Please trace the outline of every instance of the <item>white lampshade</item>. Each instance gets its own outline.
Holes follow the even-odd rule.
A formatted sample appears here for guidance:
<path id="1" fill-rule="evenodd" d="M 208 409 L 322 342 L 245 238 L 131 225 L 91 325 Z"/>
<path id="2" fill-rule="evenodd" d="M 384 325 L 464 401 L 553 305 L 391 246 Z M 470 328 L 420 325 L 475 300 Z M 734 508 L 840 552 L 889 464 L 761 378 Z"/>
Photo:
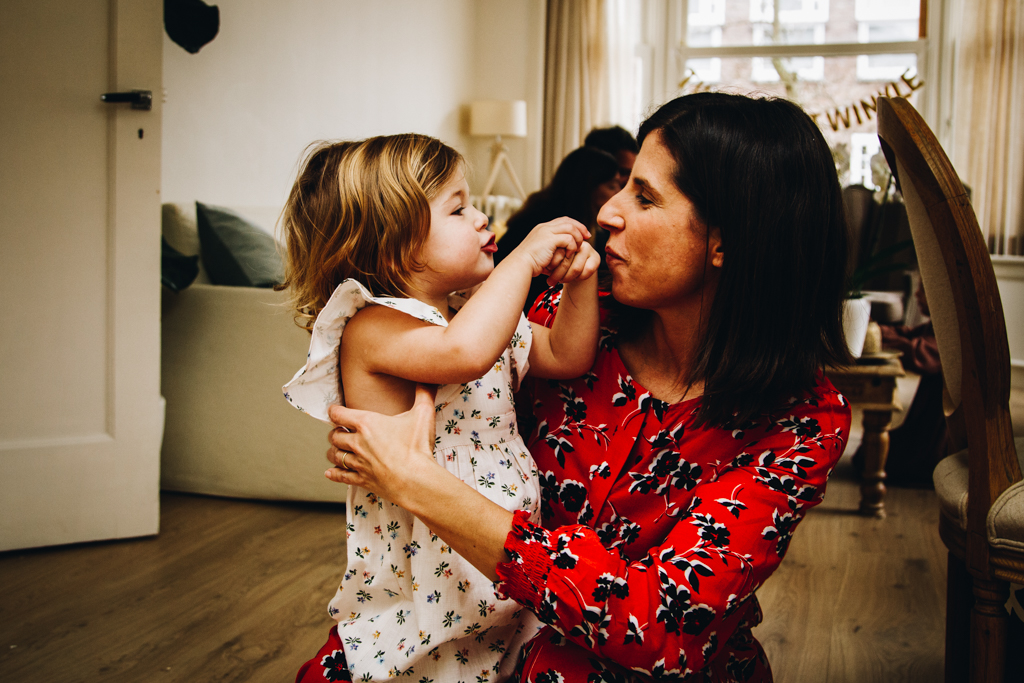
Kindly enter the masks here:
<path id="1" fill-rule="evenodd" d="M 483 100 L 472 102 L 470 106 L 470 134 L 476 136 L 484 136 L 525 137 L 527 133 L 527 110 L 526 101 L 520 100 Z"/>

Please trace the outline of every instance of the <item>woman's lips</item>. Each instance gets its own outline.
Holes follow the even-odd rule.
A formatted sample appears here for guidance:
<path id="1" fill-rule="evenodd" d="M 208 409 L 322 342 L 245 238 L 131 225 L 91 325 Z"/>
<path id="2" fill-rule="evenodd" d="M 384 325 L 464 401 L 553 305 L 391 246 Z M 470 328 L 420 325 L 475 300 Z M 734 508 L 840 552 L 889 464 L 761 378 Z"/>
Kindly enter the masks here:
<path id="1" fill-rule="evenodd" d="M 619 264 L 624 263 L 624 259 L 612 250 L 606 248 L 605 253 L 606 258 L 605 261 L 608 266 L 615 264 Z"/>
<path id="2" fill-rule="evenodd" d="M 488 240 L 488 242 L 481 248 L 485 253 L 492 254 L 497 252 L 498 248 L 496 244 L 496 237 L 492 234 Z"/>

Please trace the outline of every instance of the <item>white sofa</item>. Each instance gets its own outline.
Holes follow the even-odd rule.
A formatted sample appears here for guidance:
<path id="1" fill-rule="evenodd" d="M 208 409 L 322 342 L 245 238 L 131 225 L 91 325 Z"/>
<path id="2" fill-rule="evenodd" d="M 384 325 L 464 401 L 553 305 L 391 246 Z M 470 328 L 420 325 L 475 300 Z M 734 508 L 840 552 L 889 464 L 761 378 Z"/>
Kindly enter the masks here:
<path id="1" fill-rule="evenodd" d="M 161 485 L 164 489 L 243 498 L 344 502 L 347 487 L 325 480 L 328 426 L 294 409 L 282 398 L 281 387 L 304 362 L 309 342 L 309 334 L 295 325 L 285 302 L 285 293 L 266 289 L 210 285 L 201 268 L 197 282 L 177 294 L 164 288 L 162 322 L 162 391 L 167 403 L 161 467 Z M 170 246 L 190 256 L 199 252 L 194 204 L 164 204 L 162 229 Z M 238 213 L 268 232 L 272 232 L 278 210 L 236 208 Z"/>

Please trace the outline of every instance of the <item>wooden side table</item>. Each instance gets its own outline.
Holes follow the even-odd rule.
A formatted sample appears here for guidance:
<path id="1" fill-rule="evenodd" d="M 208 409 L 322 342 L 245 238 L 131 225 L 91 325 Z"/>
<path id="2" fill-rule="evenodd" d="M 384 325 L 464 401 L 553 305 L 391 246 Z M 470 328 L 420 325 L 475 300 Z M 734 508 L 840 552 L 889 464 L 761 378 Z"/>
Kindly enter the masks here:
<path id="1" fill-rule="evenodd" d="M 885 467 L 889 446 L 889 434 L 893 412 L 902 410 L 896 394 L 896 379 L 906 375 L 897 356 L 879 359 L 876 363 L 860 362 L 853 365 L 827 369 L 825 374 L 850 403 L 861 408 L 863 412 L 863 431 L 862 450 L 864 455 L 859 512 L 864 515 L 880 518 L 885 518 L 884 498 L 886 490 L 885 483 Z"/>

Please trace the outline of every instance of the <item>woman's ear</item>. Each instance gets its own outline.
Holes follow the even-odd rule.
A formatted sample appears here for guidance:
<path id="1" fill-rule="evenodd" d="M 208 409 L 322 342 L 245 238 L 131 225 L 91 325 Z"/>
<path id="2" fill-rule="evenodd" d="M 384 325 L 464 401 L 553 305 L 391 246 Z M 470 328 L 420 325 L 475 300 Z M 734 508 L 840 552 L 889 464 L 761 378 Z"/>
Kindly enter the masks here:
<path id="1" fill-rule="evenodd" d="M 711 228 L 709 236 L 709 249 L 711 257 L 711 265 L 717 268 L 722 268 L 724 261 L 724 251 L 721 236 L 721 232 L 719 228 Z"/>

